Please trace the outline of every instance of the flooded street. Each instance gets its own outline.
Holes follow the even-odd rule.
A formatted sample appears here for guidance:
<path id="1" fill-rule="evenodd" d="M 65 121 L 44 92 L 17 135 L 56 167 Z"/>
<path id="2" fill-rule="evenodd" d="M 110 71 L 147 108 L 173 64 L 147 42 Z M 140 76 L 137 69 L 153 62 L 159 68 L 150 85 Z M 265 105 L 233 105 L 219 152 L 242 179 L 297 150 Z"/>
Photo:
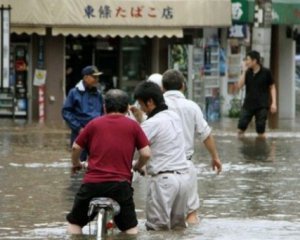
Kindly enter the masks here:
<path id="1" fill-rule="evenodd" d="M 210 160 L 206 149 L 198 142 L 195 164 L 198 170 L 199 190 L 201 205 L 199 212 L 201 223 L 181 231 L 163 232 L 147 232 L 144 226 L 145 218 L 144 210 L 145 204 L 146 180 L 142 179 L 134 183 L 136 205 L 139 222 L 140 233 L 135 237 L 128 237 L 117 232 L 108 239 L 165 239 L 180 239 L 227 240 L 278 239 L 293 240 L 300 239 L 300 188 L 299 184 L 300 174 L 300 128 L 289 128 L 290 124 L 284 124 L 275 131 L 269 131 L 268 138 L 264 141 L 256 139 L 255 134 L 249 132 L 244 139 L 237 139 L 234 124 L 223 122 L 214 124 L 215 132 L 215 138 L 223 165 L 223 172 L 217 176 L 210 168 Z M 73 238 L 66 234 L 66 225 L 65 216 L 72 206 L 74 196 L 80 184 L 82 175 L 70 177 L 70 153 L 68 149 L 69 137 L 69 130 L 63 127 L 46 127 L 35 125 L 31 126 L 0 120 L 0 239 L 94 239 L 87 236 L 88 228 L 84 229 L 85 235 Z"/>

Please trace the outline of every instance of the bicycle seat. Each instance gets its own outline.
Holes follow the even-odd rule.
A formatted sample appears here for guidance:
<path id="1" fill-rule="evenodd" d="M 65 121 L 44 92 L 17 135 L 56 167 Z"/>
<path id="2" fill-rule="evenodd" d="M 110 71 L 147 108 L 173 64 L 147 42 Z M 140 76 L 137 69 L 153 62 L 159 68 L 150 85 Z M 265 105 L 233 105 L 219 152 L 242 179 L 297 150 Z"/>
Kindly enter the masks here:
<path id="1" fill-rule="evenodd" d="M 102 197 L 98 198 L 94 198 L 90 201 L 89 208 L 89 214 L 87 215 L 91 215 L 94 211 L 95 210 L 103 209 L 112 211 L 114 216 L 119 214 L 120 210 L 120 205 L 114 200 L 110 198 Z"/>

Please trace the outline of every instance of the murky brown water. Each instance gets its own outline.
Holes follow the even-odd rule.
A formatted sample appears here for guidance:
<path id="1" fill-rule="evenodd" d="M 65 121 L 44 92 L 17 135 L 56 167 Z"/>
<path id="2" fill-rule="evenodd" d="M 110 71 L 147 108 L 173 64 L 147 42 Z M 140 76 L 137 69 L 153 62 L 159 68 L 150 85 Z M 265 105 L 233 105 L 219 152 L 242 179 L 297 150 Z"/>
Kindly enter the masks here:
<path id="1" fill-rule="evenodd" d="M 300 189 L 299 185 L 300 173 L 300 132 L 295 131 L 279 130 L 270 133 L 267 141 L 257 141 L 254 134 L 249 134 L 244 141 L 237 139 L 234 131 L 219 124 L 215 127 L 216 140 L 224 165 L 223 173 L 217 177 L 210 169 L 208 153 L 202 146 L 197 149 L 197 159 L 196 166 L 198 170 L 199 186 L 199 192 L 201 199 L 201 207 L 199 213 L 202 220 L 200 224 L 181 231 L 159 232 L 147 232 L 144 227 L 145 217 L 144 212 L 146 184 L 144 179 L 134 183 L 136 204 L 139 221 L 140 233 L 135 237 L 129 237 L 116 232 L 109 239 L 202 239 L 208 240 L 217 239 L 233 240 L 238 239 L 287 239 L 292 240 L 300 238 Z M 69 170 L 70 154 L 68 150 L 69 137 L 69 131 L 61 127 L 28 126 L 0 120 L 0 239 L 94 239 L 87 236 L 88 228 L 83 229 L 86 235 L 72 238 L 66 234 L 65 215 L 71 208 L 74 195 L 80 184 L 81 176 L 71 177 Z"/>

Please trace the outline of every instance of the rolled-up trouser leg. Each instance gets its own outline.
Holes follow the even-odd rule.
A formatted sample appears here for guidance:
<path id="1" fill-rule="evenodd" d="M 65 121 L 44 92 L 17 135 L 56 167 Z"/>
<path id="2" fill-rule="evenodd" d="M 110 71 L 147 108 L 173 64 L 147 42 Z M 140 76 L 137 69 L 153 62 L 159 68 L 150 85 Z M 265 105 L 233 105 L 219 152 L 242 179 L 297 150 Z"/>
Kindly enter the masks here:
<path id="1" fill-rule="evenodd" d="M 188 213 L 190 213 L 196 210 L 200 207 L 200 202 L 199 200 L 198 187 L 197 170 L 191 160 L 188 160 L 189 166 L 189 175 L 190 179 L 189 183 L 189 187 L 188 208 Z"/>
<path id="2" fill-rule="evenodd" d="M 247 110 L 243 108 L 241 111 L 241 113 L 238 124 L 238 129 L 243 130 L 241 131 L 245 131 L 247 128 L 252 119 L 253 115 L 254 117 L 254 112 L 252 111 Z"/>
<path id="3" fill-rule="evenodd" d="M 262 108 L 258 110 L 257 110 L 255 114 L 256 131 L 258 134 L 262 134 L 265 133 L 266 123 L 268 115 L 268 109 L 266 108 Z"/>

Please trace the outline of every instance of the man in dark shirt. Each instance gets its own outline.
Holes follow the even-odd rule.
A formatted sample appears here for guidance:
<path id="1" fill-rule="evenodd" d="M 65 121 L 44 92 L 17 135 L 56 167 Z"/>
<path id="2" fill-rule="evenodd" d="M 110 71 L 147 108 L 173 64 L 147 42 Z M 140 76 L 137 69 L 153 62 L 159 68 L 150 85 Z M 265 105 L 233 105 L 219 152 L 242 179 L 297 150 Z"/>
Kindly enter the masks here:
<path id="1" fill-rule="evenodd" d="M 271 73 L 269 69 L 263 67 L 260 62 L 260 56 L 259 52 L 255 51 L 250 51 L 246 57 L 245 63 L 245 67 L 239 81 L 236 85 L 236 89 L 238 90 L 245 86 L 246 86 L 246 94 L 240 117 L 238 124 L 238 132 L 239 136 L 243 136 L 244 133 L 253 117 L 255 116 L 256 131 L 259 137 L 265 137 L 266 122 L 269 110 L 272 113 L 276 113 L 277 109 L 276 100 L 276 88 Z"/>

